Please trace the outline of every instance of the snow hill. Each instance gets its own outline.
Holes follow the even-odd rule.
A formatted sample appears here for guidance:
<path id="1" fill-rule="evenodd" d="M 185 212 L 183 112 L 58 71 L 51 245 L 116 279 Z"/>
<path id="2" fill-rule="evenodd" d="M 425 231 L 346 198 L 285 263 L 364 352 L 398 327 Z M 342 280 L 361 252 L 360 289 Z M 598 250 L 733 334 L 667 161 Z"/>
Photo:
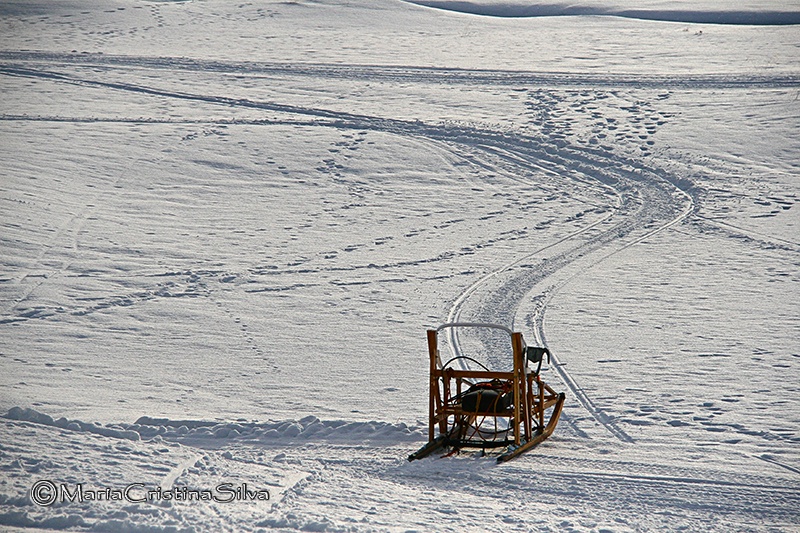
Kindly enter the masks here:
<path id="1" fill-rule="evenodd" d="M 725 0 L 713 0 L 674 2 L 661 2 L 655 1 L 633 2 L 601 0 L 596 1 L 588 0 L 567 3 L 541 2 L 533 2 L 521 0 L 482 0 L 478 1 L 444 0 L 410 0 L 415 4 L 462 13 L 499 17 L 601 16 L 619 17 L 655 21 L 702 24 L 767 25 L 795 25 L 800 23 L 800 9 L 796 3 L 769 1 L 756 1 L 732 2 Z"/>
<path id="2" fill-rule="evenodd" d="M 0 4 L 0 499 L 0 526 L 5 530 L 172 532 L 231 531 L 796 531 L 800 525 L 800 303 L 800 61 L 800 2 L 579 1 L 571 2 L 400 0 L 203 1 L 79 0 L 52 3 L 10 0 Z M 529 343 L 547 345 L 554 356 L 543 377 L 568 398 L 554 435 L 534 451 L 502 466 L 476 453 L 405 461 L 427 439 L 427 328 L 452 320 L 496 322 L 523 332 Z M 457 347 L 491 366 L 505 364 L 488 338 L 464 336 Z"/>

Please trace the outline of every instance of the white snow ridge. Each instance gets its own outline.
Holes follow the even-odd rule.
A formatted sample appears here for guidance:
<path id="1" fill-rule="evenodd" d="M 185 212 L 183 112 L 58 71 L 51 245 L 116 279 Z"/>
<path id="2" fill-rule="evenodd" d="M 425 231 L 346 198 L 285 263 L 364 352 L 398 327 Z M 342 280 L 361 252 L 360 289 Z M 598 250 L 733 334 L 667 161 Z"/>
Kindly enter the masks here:
<path id="1" fill-rule="evenodd" d="M 277 1 L 7 0 L 0 10 L 0 531 L 206 532 L 311 531 L 339 532 L 482 531 L 620 532 L 633 531 L 791 532 L 800 529 L 800 114 L 800 2 L 673 1 L 369 0 Z M 559 423 L 549 440 L 506 464 L 474 451 L 407 461 L 428 439 L 428 357 L 424 330 L 451 321 L 500 323 L 553 352 L 542 376 L 567 398 Z M 496 370 L 509 363 L 491 336 L 465 334 L 442 343 Z"/>

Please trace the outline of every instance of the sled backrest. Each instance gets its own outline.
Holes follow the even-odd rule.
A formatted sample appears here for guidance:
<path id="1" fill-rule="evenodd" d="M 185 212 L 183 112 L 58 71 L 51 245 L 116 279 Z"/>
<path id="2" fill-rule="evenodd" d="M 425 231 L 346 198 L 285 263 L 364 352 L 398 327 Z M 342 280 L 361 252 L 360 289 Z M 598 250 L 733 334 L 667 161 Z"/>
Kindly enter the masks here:
<path id="1" fill-rule="evenodd" d="M 527 396 L 526 384 L 527 378 L 527 361 L 524 354 L 525 350 L 522 334 L 500 325 L 481 323 L 448 323 L 427 331 L 430 362 L 429 430 L 429 439 L 433 440 L 436 425 L 440 425 L 440 433 L 444 433 L 447 427 L 446 416 L 442 417 L 436 413 L 446 413 L 448 402 L 452 395 L 451 379 L 456 381 L 456 391 L 460 386 L 460 381 L 473 379 L 482 380 L 502 380 L 511 382 L 511 393 L 513 397 L 513 415 L 512 420 L 515 445 L 520 443 L 520 420 L 524 422 L 526 435 L 530 434 L 529 416 L 527 402 L 524 401 Z M 513 369 L 509 372 L 497 372 L 489 370 L 475 370 L 444 368 L 439 354 L 438 343 L 438 332 L 444 330 L 458 327 L 473 327 L 498 329 L 507 332 L 511 338 L 513 361 Z M 522 418 L 520 409 L 526 410 L 526 416 Z M 456 342 L 451 342 L 451 348 L 457 349 Z"/>

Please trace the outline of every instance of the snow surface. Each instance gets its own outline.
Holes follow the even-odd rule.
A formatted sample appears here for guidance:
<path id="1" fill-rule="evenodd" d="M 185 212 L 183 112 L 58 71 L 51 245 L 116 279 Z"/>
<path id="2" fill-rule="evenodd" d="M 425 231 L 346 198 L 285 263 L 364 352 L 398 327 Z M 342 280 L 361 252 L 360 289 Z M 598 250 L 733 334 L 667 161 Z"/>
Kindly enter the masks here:
<path id="1" fill-rule="evenodd" d="M 10 530 L 177 531 L 797 531 L 800 526 L 800 205 L 800 34 L 798 2 L 621 2 L 424 1 L 170 2 L 116 0 L 12 1 L 0 3 L 0 261 L 0 387 L 0 527 Z M 555 358 L 543 376 L 568 398 L 555 434 L 534 451 L 503 466 L 471 453 L 408 463 L 405 458 L 425 442 L 427 409 L 425 329 L 450 320 L 493 321 L 523 331 L 529 343 L 547 343 Z M 223 482 L 269 491 L 270 501 L 94 501 L 33 505 L 30 489 L 41 480 L 93 488 L 210 489 Z M 461 336 L 460 348 L 500 366 L 490 338 Z"/>

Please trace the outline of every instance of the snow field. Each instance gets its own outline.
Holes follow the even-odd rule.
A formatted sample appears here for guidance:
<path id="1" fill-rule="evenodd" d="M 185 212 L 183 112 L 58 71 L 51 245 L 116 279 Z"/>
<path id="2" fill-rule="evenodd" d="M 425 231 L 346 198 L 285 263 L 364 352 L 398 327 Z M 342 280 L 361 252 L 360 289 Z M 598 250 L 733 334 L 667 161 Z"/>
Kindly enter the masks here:
<path id="1" fill-rule="evenodd" d="M 398 2 L 145 2 L 105 0 L 101 4 L 5 2 L 0 8 L 0 139 L 0 362 L 0 411 L 0 523 L 4 528 L 113 531 L 794 531 L 798 523 L 798 252 L 797 27 L 658 22 L 606 16 L 511 18 L 478 16 Z M 426 328 L 453 318 L 503 323 L 552 348 L 555 358 L 543 376 L 568 399 L 557 433 L 533 452 L 503 467 L 475 454 L 407 463 L 404 458 L 427 439 Z M 212 489 L 222 482 L 270 491 L 269 502 L 93 501 L 35 506 L 29 491 L 38 480 L 97 488 Z M 681 3 L 692 13 L 800 11 L 791 4 Z M 465 336 L 459 347 L 502 366 L 494 338 Z M 582 2 L 579 9 L 624 10 L 622 3 Z M 654 1 L 639 7 L 664 12 Z"/>

